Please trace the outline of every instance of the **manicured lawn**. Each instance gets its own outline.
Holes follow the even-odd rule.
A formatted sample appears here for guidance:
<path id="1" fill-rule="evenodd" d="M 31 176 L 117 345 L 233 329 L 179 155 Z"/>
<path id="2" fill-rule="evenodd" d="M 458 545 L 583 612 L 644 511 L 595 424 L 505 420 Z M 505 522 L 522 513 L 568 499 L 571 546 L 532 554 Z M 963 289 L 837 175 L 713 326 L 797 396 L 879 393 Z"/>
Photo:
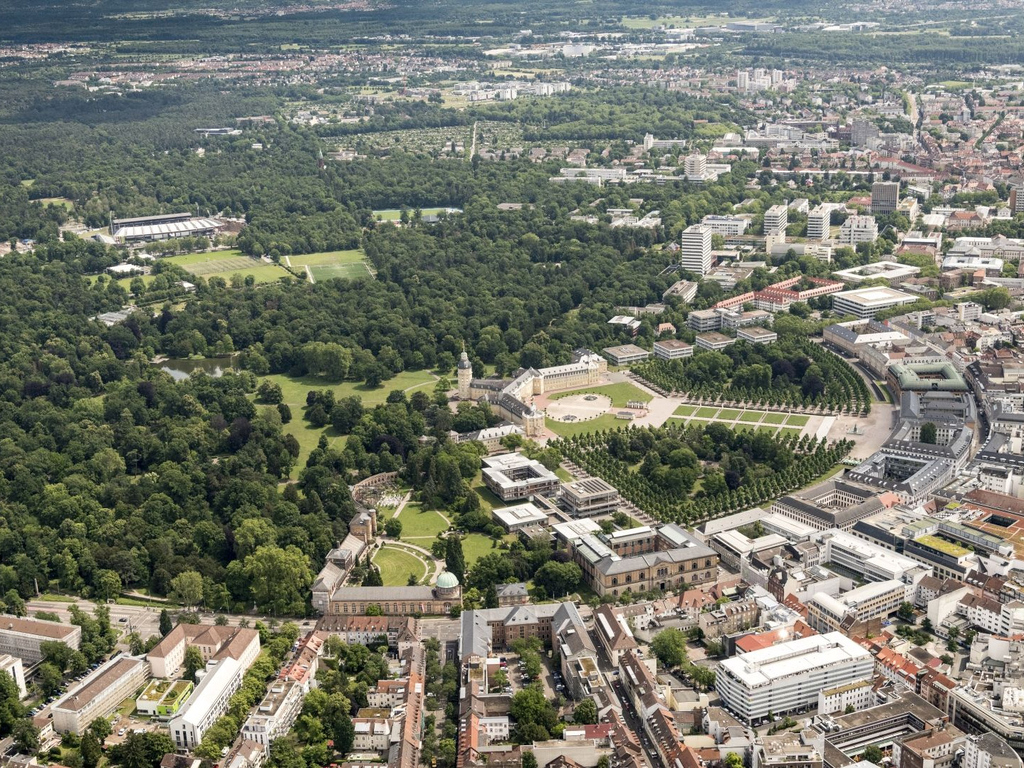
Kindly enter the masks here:
<path id="1" fill-rule="evenodd" d="M 238 258 L 244 258 L 255 261 L 237 249 L 219 250 L 218 251 L 186 254 L 167 257 L 165 261 L 187 268 L 191 266 L 204 265 L 222 261 L 227 261 Z"/>
<path id="2" fill-rule="evenodd" d="M 768 424 L 784 424 L 786 419 L 786 414 L 774 412 L 766 412 L 761 423 Z"/>
<path id="3" fill-rule="evenodd" d="M 721 421 L 731 421 L 737 419 L 742 411 L 735 409 L 722 409 L 719 413 L 717 419 Z"/>
<path id="4" fill-rule="evenodd" d="M 778 427 L 774 426 L 764 425 L 760 425 L 755 428 L 756 431 L 771 435 L 774 435 L 778 431 Z"/>
<path id="5" fill-rule="evenodd" d="M 321 282 L 333 279 L 347 279 L 372 278 L 372 274 L 364 261 L 359 263 L 331 264 L 312 266 L 308 268 L 308 275 L 312 277 L 312 282 Z"/>
<path id="6" fill-rule="evenodd" d="M 764 415 L 764 412 L 758 411 L 745 411 L 740 415 L 739 420 L 743 422 L 754 423 L 759 423 Z"/>
<path id="7" fill-rule="evenodd" d="M 794 415 L 789 415 L 786 421 L 787 426 L 793 426 L 804 427 L 808 422 L 810 417 L 806 415 L 802 415 L 792 414 Z"/>
<path id="8" fill-rule="evenodd" d="M 792 434 L 798 436 L 802 433 L 802 428 L 784 427 L 779 430 L 779 436 L 781 437 L 787 434 Z"/>
<path id="9" fill-rule="evenodd" d="M 557 467 L 555 470 L 555 474 L 564 482 L 570 482 L 572 479 L 572 477 L 568 471 L 561 467 Z"/>
<path id="10" fill-rule="evenodd" d="M 348 250 L 289 256 L 288 261 L 294 267 L 312 266 L 337 264 L 360 263 L 365 260 L 365 254 L 362 249 Z"/>
<path id="11" fill-rule="evenodd" d="M 384 209 L 373 211 L 375 218 L 380 221 L 399 221 L 401 217 L 401 209 Z M 443 207 L 436 207 L 432 208 L 421 208 L 422 215 L 438 215 L 447 209 Z M 410 220 L 414 212 L 415 208 L 407 208 Z"/>
<path id="12" fill-rule="evenodd" d="M 471 567 L 478 559 L 494 552 L 501 552 L 494 543 L 491 538 L 478 533 L 470 533 L 462 539 L 462 546 L 467 568 Z"/>
<path id="13" fill-rule="evenodd" d="M 402 524 L 401 539 L 434 539 L 438 533 L 447 530 L 448 524 L 442 516 L 435 510 L 424 510 L 419 502 L 410 502 L 403 509 L 398 519 Z M 418 545 L 424 546 L 423 542 L 419 540 Z"/>
<path id="14" fill-rule="evenodd" d="M 694 415 L 698 418 L 705 419 L 714 419 L 720 409 L 711 407 L 699 407 Z"/>
<path id="15" fill-rule="evenodd" d="M 629 401 L 638 401 L 646 403 L 651 401 L 653 397 L 632 384 L 625 382 L 561 392 L 553 395 L 551 399 L 558 399 L 572 395 L 592 393 L 608 396 L 611 400 L 614 407 L 625 408 Z"/>
<path id="16" fill-rule="evenodd" d="M 686 405 L 681 405 L 675 410 L 674 415 L 688 417 L 693 415 L 696 410 L 696 406 Z"/>
<path id="17" fill-rule="evenodd" d="M 545 421 L 547 428 L 558 435 L 567 437 L 597 431 L 629 426 L 632 422 L 625 420 L 618 419 L 612 414 L 604 414 L 594 419 L 575 422 L 559 422 L 546 417 Z"/>
<path id="18" fill-rule="evenodd" d="M 392 546 L 386 545 L 375 553 L 373 560 L 374 564 L 379 568 L 384 586 L 403 586 L 407 585 L 410 574 L 416 575 L 417 580 L 422 580 L 428 573 L 426 564 L 408 551 Z"/>

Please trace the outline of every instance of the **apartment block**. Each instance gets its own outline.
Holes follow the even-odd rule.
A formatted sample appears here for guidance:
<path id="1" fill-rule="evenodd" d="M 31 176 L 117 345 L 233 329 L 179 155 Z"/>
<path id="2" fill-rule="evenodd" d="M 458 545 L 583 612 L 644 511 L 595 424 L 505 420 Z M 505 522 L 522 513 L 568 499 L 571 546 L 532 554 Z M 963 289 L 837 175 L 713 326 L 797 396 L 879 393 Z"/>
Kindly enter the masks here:
<path id="1" fill-rule="evenodd" d="M 206 732 L 227 709 L 231 696 L 241 687 L 244 671 L 239 661 L 232 658 L 224 658 L 209 665 L 205 674 L 187 703 L 169 723 L 170 735 L 178 749 L 191 751 L 200 743 Z"/>
<path id="2" fill-rule="evenodd" d="M 104 664 L 87 676 L 81 683 L 65 694 L 52 705 L 54 731 L 61 733 L 81 734 L 93 720 L 111 714 L 126 698 L 132 698 L 149 677 L 149 665 L 141 657 L 117 656 Z"/>
<path id="3" fill-rule="evenodd" d="M 712 239 L 713 231 L 711 227 L 701 224 L 696 224 L 688 227 L 681 236 L 680 264 L 682 268 L 694 274 L 704 277 L 710 272 L 712 264 Z"/>

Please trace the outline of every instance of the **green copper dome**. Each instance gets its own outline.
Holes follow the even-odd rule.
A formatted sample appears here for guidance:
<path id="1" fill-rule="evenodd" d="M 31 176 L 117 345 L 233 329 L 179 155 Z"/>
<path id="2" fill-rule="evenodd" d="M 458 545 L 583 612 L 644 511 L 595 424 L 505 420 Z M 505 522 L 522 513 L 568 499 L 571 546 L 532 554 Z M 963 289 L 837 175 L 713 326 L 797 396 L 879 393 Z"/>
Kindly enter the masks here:
<path id="1" fill-rule="evenodd" d="M 437 587 L 443 589 L 452 589 L 459 586 L 459 580 L 452 572 L 444 571 L 438 576 L 436 584 Z"/>

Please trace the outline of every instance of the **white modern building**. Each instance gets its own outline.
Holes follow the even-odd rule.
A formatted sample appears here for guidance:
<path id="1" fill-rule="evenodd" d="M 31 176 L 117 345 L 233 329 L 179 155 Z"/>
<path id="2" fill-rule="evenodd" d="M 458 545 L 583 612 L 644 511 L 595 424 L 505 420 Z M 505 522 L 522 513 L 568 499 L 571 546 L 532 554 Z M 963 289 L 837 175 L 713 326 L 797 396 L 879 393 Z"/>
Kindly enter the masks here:
<path id="1" fill-rule="evenodd" d="M 838 239 L 839 244 L 854 247 L 861 243 L 872 243 L 878 238 L 878 230 L 876 221 L 873 216 L 850 216 L 840 227 Z"/>
<path id="2" fill-rule="evenodd" d="M 243 675 L 242 665 L 233 658 L 223 658 L 207 668 L 205 675 L 186 704 L 169 724 L 170 734 L 178 749 L 192 751 L 202 740 L 203 736 L 219 717 L 227 711 L 230 698 L 241 686 Z"/>
<path id="3" fill-rule="evenodd" d="M 764 234 L 767 236 L 785 235 L 786 229 L 788 225 L 788 206 L 784 205 L 774 205 L 767 210 L 764 215 Z"/>
<path id="4" fill-rule="evenodd" d="M 890 261 L 880 261 L 833 272 L 833 277 L 849 284 L 855 284 L 871 280 L 881 279 L 891 286 L 897 285 L 910 278 L 920 275 L 921 269 L 917 267 Z"/>
<path id="5" fill-rule="evenodd" d="M 242 738 L 254 741 L 262 746 L 265 752 L 269 752 L 271 742 L 288 733 L 301 711 L 304 699 L 303 686 L 297 681 L 274 680 L 271 684 L 266 695 L 255 712 L 251 713 L 240 730 Z"/>
<path id="6" fill-rule="evenodd" d="M 725 236 L 736 236 L 744 234 L 749 224 L 749 220 L 745 217 L 733 216 L 707 215 L 701 221 L 702 224 L 711 228 L 713 233 Z"/>
<path id="7" fill-rule="evenodd" d="M 21 659 L 7 654 L 2 654 L 0 657 L 0 672 L 6 673 L 12 677 L 19 692 L 19 698 L 25 698 L 27 695 L 27 689 L 25 680 L 23 664 Z"/>
<path id="8" fill-rule="evenodd" d="M 811 240 L 822 241 L 829 239 L 831 231 L 830 227 L 831 219 L 831 208 L 824 205 L 819 205 L 810 211 L 808 215 L 806 237 Z"/>
<path id="9" fill-rule="evenodd" d="M 713 230 L 708 226 L 701 224 L 696 224 L 688 227 L 681 236 L 680 264 L 685 270 L 703 277 L 710 272 L 712 264 L 712 240 Z"/>
<path id="10" fill-rule="evenodd" d="M 874 660 L 869 651 L 837 631 L 789 641 L 724 660 L 720 663 L 715 686 L 726 706 L 741 720 L 749 724 L 764 721 L 771 714 L 781 715 L 809 710 L 817 707 L 819 692 L 870 678 L 873 673 Z"/>
<path id="11" fill-rule="evenodd" d="M 844 315 L 849 314 L 861 319 L 873 317 L 883 310 L 914 303 L 918 300 L 917 296 L 886 287 L 871 287 L 832 294 L 833 308 L 837 314 Z"/>
<path id="12" fill-rule="evenodd" d="M 492 517 L 509 532 L 513 532 L 536 525 L 542 525 L 547 523 L 547 514 L 530 502 L 492 510 Z"/>
<path id="13" fill-rule="evenodd" d="M 835 564 L 850 572 L 860 574 L 867 582 L 886 582 L 894 580 L 909 584 L 928 574 L 931 570 L 914 559 L 884 548 L 844 531 L 834 530 L 821 533 L 822 561 Z"/>

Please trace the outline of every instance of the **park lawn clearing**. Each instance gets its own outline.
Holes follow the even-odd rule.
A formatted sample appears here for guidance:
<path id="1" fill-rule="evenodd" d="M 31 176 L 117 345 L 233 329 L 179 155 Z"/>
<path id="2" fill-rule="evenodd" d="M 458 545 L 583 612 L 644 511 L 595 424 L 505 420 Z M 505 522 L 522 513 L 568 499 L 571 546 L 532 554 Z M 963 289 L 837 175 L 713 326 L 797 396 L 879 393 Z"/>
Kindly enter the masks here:
<path id="1" fill-rule="evenodd" d="M 786 415 L 782 413 L 769 412 L 764 415 L 762 422 L 764 424 L 775 424 L 780 425 L 785 423 Z"/>
<path id="2" fill-rule="evenodd" d="M 376 388 L 370 388 L 365 383 L 345 381 L 338 383 L 332 383 L 317 377 L 290 377 L 284 374 L 273 374 L 262 378 L 278 384 L 282 390 L 283 401 L 292 408 L 294 420 L 302 419 L 301 409 L 305 407 L 307 393 L 312 390 L 333 390 L 336 400 L 351 396 L 359 396 L 366 408 L 385 403 L 388 393 L 395 390 L 413 390 L 433 384 L 436 380 L 429 371 L 402 371 Z"/>
<path id="3" fill-rule="evenodd" d="M 786 424 L 788 426 L 804 427 L 808 422 L 810 417 L 805 415 L 794 415 L 796 414 L 788 416 Z"/>
<path id="4" fill-rule="evenodd" d="M 760 411 L 745 411 L 739 416 L 739 421 L 743 422 L 754 423 L 760 422 L 765 413 Z"/>
<path id="5" fill-rule="evenodd" d="M 462 545 L 465 561 L 467 568 L 471 568 L 479 559 L 489 554 L 503 552 L 498 547 L 494 540 L 489 537 L 479 533 L 469 533 L 462 540 Z M 514 534 L 510 537 L 514 541 Z"/>
<path id="6" fill-rule="evenodd" d="M 715 418 L 720 409 L 716 407 L 715 408 L 709 407 L 699 407 L 694 415 L 698 418 L 711 420 Z"/>
<path id="7" fill-rule="evenodd" d="M 718 415 L 717 420 L 722 421 L 732 421 L 737 419 L 742 411 L 735 409 L 722 409 Z"/>
<path id="8" fill-rule="evenodd" d="M 402 525 L 401 539 L 428 539 L 433 540 L 440 533 L 448 529 L 449 524 L 441 514 L 435 510 L 424 510 L 419 502 L 409 502 L 402 510 L 398 518 Z"/>
<path id="9" fill-rule="evenodd" d="M 693 415 L 696 410 L 696 406 L 686 405 L 681 405 L 674 411 L 674 415 L 678 416 L 689 417 Z"/>
<path id="10" fill-rule="evenodd" d="M 428 575 L 429 571 L 426 563 L 410 551 L 386 543 L 373 557 L 373 563 L 378 567 L 384 586 L 407 586 L 410 574 L 415 576 L 417 580 L 421 581 Z"/>
<path id="11" fill-rule="evenodd" d="M 629 426 L 631 422 L 624 419 L 617 419 L 615 415 L 606 413 L 590 420 L 570 422 L 557 421 L 549 418 L 545 419 L 546 427 L 559 436 L 566 437 L 589 433 L 595 431 L 612 429 Z"/>
<path id="12" fill-rule="evenodd" d="M 596 394 L 608 396 L 614 408 L 625 408 L 629 402 L 634 401 L 649 403 L 654 397 L 634 385 L 627 382 L 618 383 L 565 391 L 552 395 L 553 401 L 570 395 L 589 394 Z"/>
<path id="13" fill-rule="evenodd" d="M 326 435 L 328 439 L 328 446 L 339 450 L 343 449 L 347 440 L 347 435 L 339 435 L 333 427 L 316 428 L 301 418 L 301 409 L 292 408 L 292 421 L 282 427 L 282 432 L 294 436 L 299 445 L 299 454 L 294 463 L 290 475 L 293 479 L 297 479 L 300 472 L 306 465 L 306 461 L 313 449 L 317 447 L 321 436 Z M 274 407 L 272 406 L 257 406 L 261 407 Z"/>

